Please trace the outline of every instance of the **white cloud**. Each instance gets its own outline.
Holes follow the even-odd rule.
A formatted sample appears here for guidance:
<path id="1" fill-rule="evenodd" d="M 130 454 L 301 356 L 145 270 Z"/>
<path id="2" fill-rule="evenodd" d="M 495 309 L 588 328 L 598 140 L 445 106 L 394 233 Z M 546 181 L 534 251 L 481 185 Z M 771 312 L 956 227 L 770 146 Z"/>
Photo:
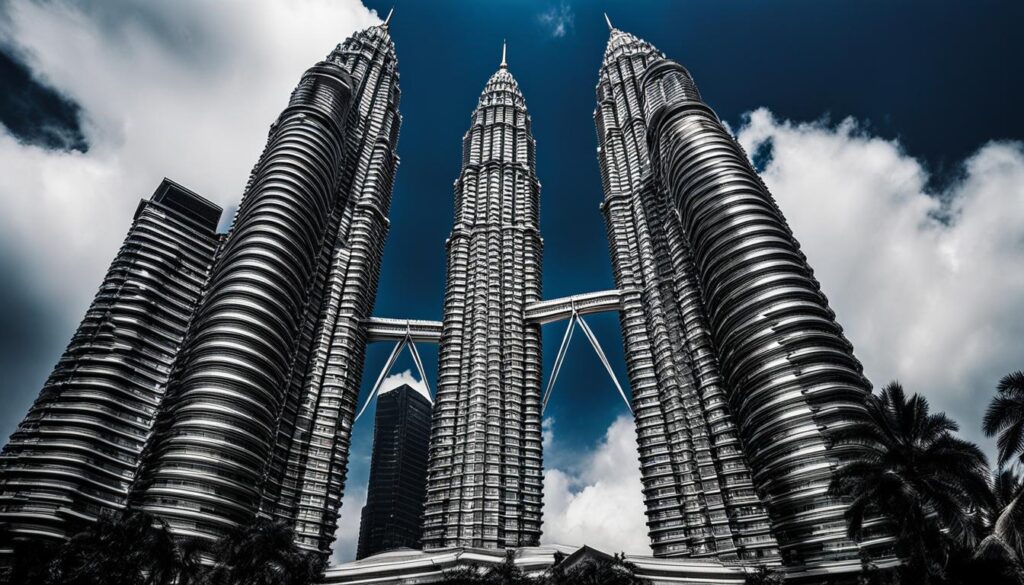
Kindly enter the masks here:
<path id="1" fill-rule="evenodd" d="M 935 410 L 944 410 L 960 422 L 963 434 L 994 452 L 980 430 L 980 419 L 1000 375 L 1024 367 L 1024 145 L 1018 142 L 988 143 L 964 162 L 960 178 L 940 191 L 928 191 L 929 172 L 896 142 L 872 137 L 851 119 L 832 127 L 820 122 L 800 124 L 777 120 L 768 110 L 760 109 L 752 113 L 739 130 L 738 138 L 750 154 L 770 143 L 772 157 L 762 175 L 780 205 L 872 382 L 878 387 L 898 378 L 909 391 L 927 395 Z"/>
<path id="2" fill-rule="evenodd" d="M 103 2 L 91 3 L 14 0 L 0 9 L 0 41 L 28 64 L 36 76 L 81 106 L 89 152 L 55 152 L 21 144 L 0 127 L 0 159 L 5 163 L 0 178 L 0 246 L 31 269 L 35 284 L 49 296 L 48 302 L 62 311 L 70 324 L 80 317 L 129 226 L 137 201 L 150 195 L 162 177 L 169 176 L 228 209 L 237 203 L 249 172 L 261 150 L 270 124 L 283 107 L 302 72 L 355 30 L 378 22 L 374 14 L 354 0 L 304 0 L 286 3 L 208 2 L 189 0 L 171 3 Z"/>
<path id="3" fill-rule="evenodd" d="M 552 7 L 538 15 L 538 20 L 549 33 L 552 37 L 559 38 L 563 37 L 573 29 L 575 16 L 571 8 L 568 4 L 564 2 Z"/>
<path id="4" fill-rule="evenodd" d="M 423 381 L 414 376 L 410 369 L 407 369 L 402 372 L 387 376 L 382 382 L 378 391 L 378 395 L 388 392 L 403 385 L 408 385 L 418 392 L 428 400 L 432 402 L 432 399 Z"/>
<path id="5" fill-rule="evenodd" d="M 356 489 L 349 488 L 346 492 L 342 502 L 341 512 L 335 541 L 333 545 L 332 564 L 337 564 L 351 561 L 355 559 L 358 545 L 358 536 L 362 509 L 366 502 L 366 488 Z"/>
<path id="6" fill-rule="evenodd" d="M 542 448 L 547 451 L 552 445 L 554 438 L 554 427 L 555 419 L 552 417 L 547 417 L 542 420 Z"/>
<path id="7" fill-rule="evenodd" d="M 576 470 L 548 469 L 544 477 L 544 521 L 542 542 L 554 544 L 587 545 L 609 553 L 622 552 L 638 554 L 651 554 L 648 537 L 640 476 L 635 424 L 629 415 L 621 415 L 611 425 L 596 449 L 580 458 L 580 464 Z M 549 422 L 547 432 L 554 432 Z"/>

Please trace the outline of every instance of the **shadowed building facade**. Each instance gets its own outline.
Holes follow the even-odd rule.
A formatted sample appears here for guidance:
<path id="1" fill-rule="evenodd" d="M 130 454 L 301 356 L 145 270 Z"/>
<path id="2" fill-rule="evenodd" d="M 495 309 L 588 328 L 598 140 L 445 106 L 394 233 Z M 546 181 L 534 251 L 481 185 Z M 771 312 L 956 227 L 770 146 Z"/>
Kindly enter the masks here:
<path id="1" fill-rule="evenodd" d="M 360 559 L 388 550 L 399 548 L 420 549 L 424 495 L 426 484 L 427 454 L 430 432 L 432 404 L 422 393 L 407 384 L 379 394 L 376 409 L 373 445 L 366 503 L 362 510 L 356 559 Z"/>
<path id="2" fill-rule="evenodd" d="M 83 320 L 29 412 L 11 436 L 0 457 L 0 522 L 8 524 L 14 536 L 56 538 L 66 537 L 102 513 L 124 509 L 142 453 L 162 403 L 172 367 L 198 303 L 220 240 L 215 232 L 222 209 L 166 178 L 149 199 L 140 202 L 128 233 Z"/>
<path id="3" fill-rule="evenodd" d="M 542 484 L 540 398 L 541 363 L 540 327 L 526 322 L 525 307 L 541 299 L 541 240 L 538 227 L 540 186 L 535 173 L 535 145 L 524 98 L 503 57 L 499 70 L 487 81 L 463 141 L 462 173 L 455 183 L 454 226 L 447 243 L 447 274 L 442 335 L 440 340 L 438 388 L 433 420 L 423 542 L 426 549 L 462 546 L 497 548 L 536 545 L 540 538 Z"/>

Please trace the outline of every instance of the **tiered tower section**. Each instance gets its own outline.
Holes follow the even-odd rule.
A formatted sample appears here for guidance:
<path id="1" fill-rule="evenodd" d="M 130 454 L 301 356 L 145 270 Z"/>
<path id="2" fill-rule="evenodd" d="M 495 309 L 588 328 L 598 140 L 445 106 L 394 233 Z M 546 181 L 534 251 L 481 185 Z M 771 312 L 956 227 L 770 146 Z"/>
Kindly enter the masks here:
<path id="1" fill-rule="evenodd" d="M 282 418 L 274 459 L 264 493 L 263 512 L 294 523 L 300 545 L 327 553 L 334 538 L 344 489 L 353 417 L 357 402 L 367 341 L 362 321 L 371 316 L 377 292 L 382 255 L 388 231 L 392 189 L 399 160 L 396 151 L 401 119 L 399 112 L 400 91 L 395 48 L 386 22 L 354 34 L 331 53 L 327 60 L 352 73 L 354 97 L 347 119 L 337 198 L 329 234 L 321 250 L 323 271 L 318 274 L 316 300 L 306 313 L 308 348 L 293 378 L 290 393 L 295 401 Z"/>
<path id="2" fill-rule="evenodd" d="M 65 352 L 32 407 L 0 455 L 0 520 L 18 537 L 67 537 L 100 514 L 124 509 L 144 447 L 163 399 L 171 368 L 202 294 L 219 240 L 215 232 L 222 209 L 166 178 L 150 199 L 139 204 L 134 221 L 97 294 Z"/>
<path id="3" fill-rule="evenodd" d="M 616 283 L 622 292 L 621 326 L 637 425 L 642 478 L 652 547 L 656 556 L 715 556 L 723 560 L 773 558 L 779 554 L 763 504 L 753 488 L 750 470 L 728 404 L 699 289 L 695 282 L 689 248 L 677 216 L 671 211 L 662 188 L 652 176 L 646 141 L 646 126 L 641 107 L 642 77 L 651 63 L 663 57 L 652 45 L 613 27 L 600 71 L 595 114 L 599 145 L 598 154 L 605 196 L 602 203 Z"/>
<path id="4" fill-rule="evenodd" d="M 856 455 L 861 446 L 833 442 L 828 434 L 865 416 L 863 400 L 870 386 L 783 215 L 743 151 L 701 97 L 688 71 L 674 61 L 660 60 L 650 65 L 645 75 L 643 105 L 653 165 L 693 252 L 693 265 L 710 318 L 712 338 L 716 347 L 759 490 L 764 493 L 786 561 L 809 564 L 856 558 L 860 548 L 846 537 L 845 504 L 825 495 L 832 468 Z M 865 545 L 884 543 L 886 539 L 879 522 L 869 524 Z"/>
<path id="5" fill-rule="evenodd" d="M 176 533 L 215 539 L 233 527 L 250 521 L 258 510 L 282 418 L 288 415 L 290 380 L 303 351 L 303 319 L 315 291 L 323 246 L 330 241 L 330 221 L 336 206 L 347 115 L 352 95 L 352 79 L 339 64 L 326 60 L 306 71 L 274 126 L 230 232 L 214 266 L 207 291 L 177 363 L 154 440 L 148 449 L 147 464 L 137 488 L 139 507 L 164 518 Z"/>
<path id="6" fill-rule="evenodd" d="M 535 172 L 535 144 L 523 95 L 503 59 L 501 67 L 487 82 L 464 139 L 462 173 L 455 183 L 454 226 L 447 244 L 447 279 L 439 365 L 438 392 L 433 417 L 423 543 L 425 548 L 460 546 L 496 548 L 536 545 L 540 537 L 542 481 L 540 407 L 541 351 L 539 325 L 525 323 L 525 305 L 540 300 L 542 241 L 538 232 L 540 187 Z"/>

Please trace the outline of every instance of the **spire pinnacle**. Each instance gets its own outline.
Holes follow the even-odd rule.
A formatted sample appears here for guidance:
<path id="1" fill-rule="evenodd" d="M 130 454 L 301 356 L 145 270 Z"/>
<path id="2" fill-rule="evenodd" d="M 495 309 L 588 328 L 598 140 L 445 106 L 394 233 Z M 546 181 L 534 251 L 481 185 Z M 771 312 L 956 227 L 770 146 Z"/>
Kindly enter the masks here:
<path id="1" fill-rule="evenodd" d="M 615 30 L 610 19 L 607 13 L 605 11 L 604 15 L 609 31 Z"/>
<path id="2" fill-rule="evenodd" d="M 382 26 L 385 28 L 389 28 L 390 22 L 392 18 L 394 11 L 394 6 L 392 6 L 383 22 Z"/>
<path id="3" fill-rule="evenodd" d="M 506 58 L 507 50 L 507 45 L 505 40 L 503 39 L 502 55 L 502 59 L 500 64 L 500 68 L 507 69 L 508 67 Z"/>

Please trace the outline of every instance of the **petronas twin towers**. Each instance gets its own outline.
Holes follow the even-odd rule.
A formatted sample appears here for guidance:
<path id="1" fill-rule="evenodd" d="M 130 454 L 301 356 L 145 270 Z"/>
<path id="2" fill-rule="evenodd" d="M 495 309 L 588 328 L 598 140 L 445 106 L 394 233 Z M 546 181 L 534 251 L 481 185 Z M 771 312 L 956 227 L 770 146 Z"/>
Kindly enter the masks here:
<path id="1" fill-rule="evenodd" d="M 303 75 L 254 169 L 229 232 L 215 233 L 219 208 L 168 180 L 140 207 L 128 236 L 72 342 L 0 458 L 0 519 L 20 536 L 62 538 L 103 513 L 133 506 L 165 519 L 176 534 L 212 539 L 260 515 L 293 525 L 300 545 L 327 553 L 336 533 L 366 346 L 372 341 L 435 341 L 440 346 L 423 523 L 424 548 L 535 546 L 542 535 L 541 324 L 594 309 L 619 312 L 631 388 L 650 538 L 655 556 L 713 557 L 723 561 L 778 558 L 791 565 L 827 566 L 886 551 L 890 541 L 884 524 L 868 525 L 861 543 L 846 538 L 845 503 L 826 494 L 830 473 L 860 447 L 832 441 L 830 433 L 864 416 L 862 398 L 871 389 L 779 208 L 735 140 L 703 101 L 688 71 L 642 40 L 612 27 L 599 75 L 595 113 L 605 221 L 617 289 L 568 299 L 542 300 L 539 184 L 531 123 L 524 96 L 504 60 L 486 84 L 463 142 L 462 170 L 454 186 L 454 223 L 448 240 L 443 322 L 379 319 L 372 315 L 397 161 L 399 87 L 395 51 L 387 22 L 354 35 Z"/>

